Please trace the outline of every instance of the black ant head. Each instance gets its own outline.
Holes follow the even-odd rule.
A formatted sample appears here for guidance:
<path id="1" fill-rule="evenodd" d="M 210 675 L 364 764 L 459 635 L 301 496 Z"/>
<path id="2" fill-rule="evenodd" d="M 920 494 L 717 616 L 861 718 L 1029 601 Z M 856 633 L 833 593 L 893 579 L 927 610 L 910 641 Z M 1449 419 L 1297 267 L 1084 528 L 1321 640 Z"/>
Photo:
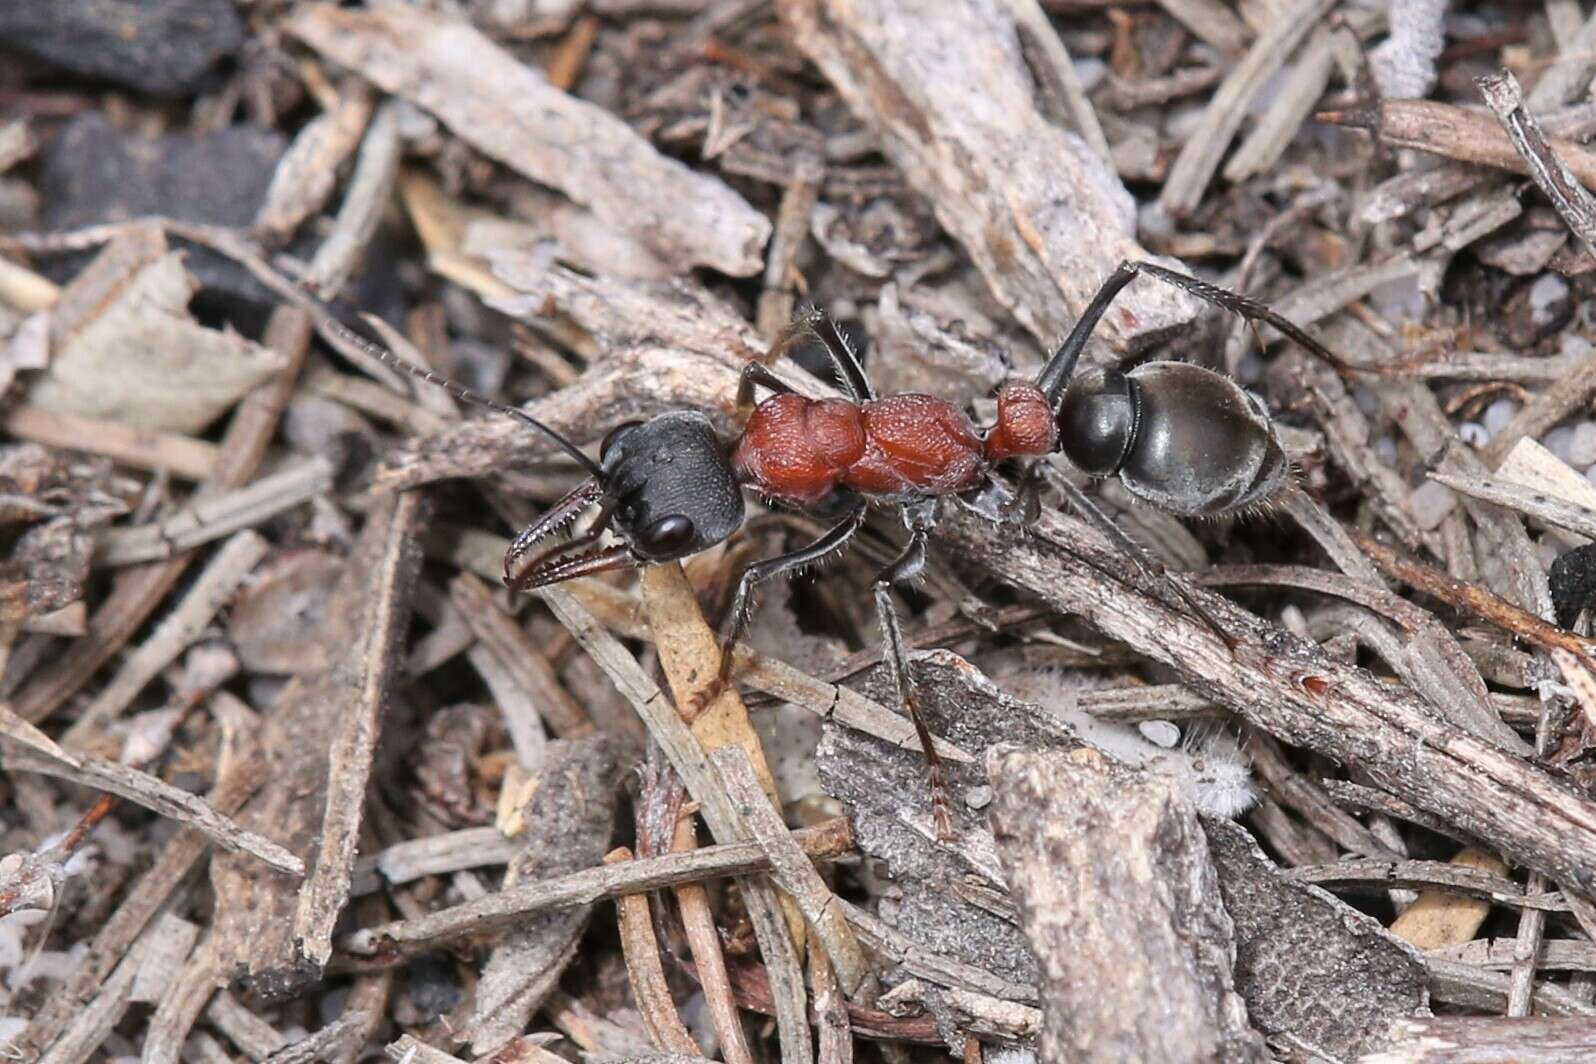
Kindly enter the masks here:
<path id="1" fill-rule="evenodd" d="M 580 576 L 684 558 L 723 541 L 744 522 L 744 506 L 741 491 L 725 450 L 708 419 L 698 413 L 681 411 L 661 414 L 645 422 L 628 422 L 611 431 L 603 442 L 597 473 L 555 506 L 517 542 L 528 545 L 572 521 L 591 504 L 598 503 L 601 513 L 583 533 L 521 565 L 514 550 L 506 559 L 506 582 L 518 589 L 538 588 Z M 605 529 L 613 531 L 622 542 L 606 547 L 593 547 Z"/>
<path id="2" fill-rule="evenodd" d="M 572 441 L 524 411 L 477 393 L 445 377 L 407 361 L 348 328 L 310 300 L 305 301 L 323 327 L 358 350 L 397 371 L 440 388 L 459 399 L 515 419 L 544 435 L 592 475 L 519 536 L 505 556 L 505 583 L 515 590 L 529 590 L 588 575 L 684 558 L 723 541 L 743 523 L 744 509 L 739 483 L 709 419 L 695 412 L 667 412 L 644 422 L 627 423 L 612 430 L 603 442 L 597 464 Z M 531 546 L 574 521 L 596 503 L 599 515 L 582 533 L 525 561 L 523 557 Z M 622 542 L 608 547 L 595 547 L 605 530 L 613 530 Z"/>

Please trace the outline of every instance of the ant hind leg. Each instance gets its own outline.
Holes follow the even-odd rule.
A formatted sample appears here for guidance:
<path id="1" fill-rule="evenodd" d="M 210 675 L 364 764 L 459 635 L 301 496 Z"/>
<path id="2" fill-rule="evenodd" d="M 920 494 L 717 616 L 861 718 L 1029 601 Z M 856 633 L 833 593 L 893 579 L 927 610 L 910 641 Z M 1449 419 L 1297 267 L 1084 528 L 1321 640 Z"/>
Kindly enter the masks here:
<path id="1" fill-rule="evenodd" d="M 927 563 L 927 544 L 930 528 L 929 521 L 922 521 L 911 518 L 911 538 L 901 554 L 878 575 L 873 588 L 882 635 L 882 659 L 900 703 L 904 706 L 914 726 L 926 760 L 932 814 L 938 841 L 949 842 L 954 838 L 952 807 L 947 785 L 944 763 L 934 747 L 933 738 L 918 700 L 898 617 L 891 596 L 892 586 L 911 581 L 922 573 Z"/>
<path id="2" fill-rule="evenodd" d="M 1097 506 L 1094 501 L 1065 477 L 1050 462 L 1037 463 L 1044 475 L 1064 496 L 1074 510 L 1084 519 L 1134 560 L 1139 568 L 1175 593 L 1183 606 L 1191 610 L 1227 649 L 1234 654 L 1239 643 L 1197 598 L 1164 564 L 1139 543 L 1134 540 Z"/>

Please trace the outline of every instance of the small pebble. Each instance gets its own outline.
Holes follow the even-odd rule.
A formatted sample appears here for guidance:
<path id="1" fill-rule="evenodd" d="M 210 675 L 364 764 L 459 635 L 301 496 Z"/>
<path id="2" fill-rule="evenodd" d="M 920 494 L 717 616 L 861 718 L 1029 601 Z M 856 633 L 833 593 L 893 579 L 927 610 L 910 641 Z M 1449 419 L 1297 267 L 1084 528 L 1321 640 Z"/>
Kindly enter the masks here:
<path id="1" fill-rule="evenodd" d="M 980 810 L 989 805 L 993 797 L 993 791 L 991 787 L 982 785 L 968 788 L 965 793 L 965 803 L 971 810 Z"/>
<path id="2" fill-rule="evenodd" d="M 1574 428 L 1567 426 L 1559 426 L 1548 431 L 1541 440 L 1543 446 L 1555 456 L 1566 463 L 1570 463 L 1570 451 L 1574 433 Z"/>
<path id="3" fill-rule="evenodd" d="M 1380 406 L 1379 396 L 1373 389 L 1363 386 L 1358 386 L 1353 389 L 1353 398 L 1356 404 L 1365 416 L 1373 417 L 1378 413 Z"/>
<path id="4" fill-rule="evenodd" d="M 1574 427 L 1566 461 L 1581 468 L 1596 462 L 1596 423 L 1586 421 Z"/>
<path id="5" fill-rule="evenodd" d="M 1140 734 L 1150 742 L 1165 749 L 1173 749 L 1180 741 L 1181 735 L 1179 727 L 1168 721 L 1153 720 L 1140 722 L 1137 726 Z"/>
<path id="6" fill-rule="evenodd" d="M 1458 434 L 1464 443 L 1472 447 L 1483 447 L 1489 442 L 1491 435 L 1482 424 L 1475 422 L 1466 422 L 1458 426 Z"/>
<path id="7" fill-rule="evenodd" d="M 1427 481 L 1413 491 L 1410 497 L 1410 502 L 1415 521 L 1419 528 L 1426 531 L 1432 530 L 1439 525 L 1458 503 L 1457 496 L 1452 490 L 1435 481 Z"/>
<path id="8" fill-rule="evenodd" d="M 1493 437 L 1502 431 L 1518 413 L 1519 407 L 1518 403 L 1511 399 L 1504 398 L 1493 401 L 1487 408 L 1483 417 L 1483 424 L 1486 429 Z"/>
<path id="9" fill-rule="evenodd" d="M 1383 434 L 1374 440 L 1373 449 L 1376 455 L 1383 464 L 1392 465 L 1396 463 L 1398 451 L 1395 439 L 1390 434 Z"/>
<path id="10" fill-rule="evenodd" d="M 1529 298 L 1533 323 L 1540 328 L 1549 328 L 1557 317 L 1565 311 L 1569 293 L 1569 287 L 1565 279 L 1554 273 L 1546 273 L 1539 277 L 1530 287 Z"/>
<path id="11" fill-rule="evenodd" d="M 1560 337 L 1560 354 L 1571 357 L 1584 358 L 1592 352 L 1592 344 L 1582 336 L 1572 331 L 1566 331 Z"/>

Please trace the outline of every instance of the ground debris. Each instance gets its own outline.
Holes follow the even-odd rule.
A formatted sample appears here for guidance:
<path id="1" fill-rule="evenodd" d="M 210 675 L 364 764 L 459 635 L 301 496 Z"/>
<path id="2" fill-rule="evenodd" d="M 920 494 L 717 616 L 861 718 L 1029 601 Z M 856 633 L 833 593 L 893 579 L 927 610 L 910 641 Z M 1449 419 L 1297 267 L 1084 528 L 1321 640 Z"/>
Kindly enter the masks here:
<path id="1" fill-rule="evenodd" d="M 1569 0 L 1517 5 L 1281 0 L 483 0 L 413 5 L 354 0 L 0 3 L 0 1058 L 94 1060 L 700 1061 L 844 1064 L 949 1054 L 971 1064 L 1060 1064 L 1073 1059 L 1579 1059 L 1596 998 L 1596 657 L 1589 557 L 1596 534 L 1596 206 L 1579 186 L 1596 173 L 1596 17 Z M 1124 258 L 1162 265 L 1245 298 L 1129 266 L 1056 412 L 1067 446 L 1014 498 L 1025 457 L 931 510 L 795 508 L 747 492 L 735 523 L 719 458 L 798 465 L 831 430 L 807 420 L 787 444 L 734 441 L 753 401 L 790 388 L 823 420 L 860 384 L 837 351 L 851 349 L 877 393 L 936 396 L 961 454 L 1014 445 L 1016 396 Z M 1275 435 L 1261 450 L 1184 449 L 1266 462 L 1230 483 L 1291 484 L 1242 513 L 1201 521 L 1149 506 L 1148 450 L 1212 386 Z M 943 837 L 916 728 L 888 681 L 871 581 L 925 546 L 926 569 L 889 594 L 954 806 Z M 624 425 L 668 412 L 714 447 L 657 449 L 640 489 L 622 485 Z M 675 564 L 644 542 L 685 532 L 635 500 L 669 496 L 700 535 L 709 509 L 735 532 Z M 1099 429 L 1139 407 L 1118 474 L 1084 476 L 1087 392 Z M 518 543 L 514 573 L 596 571 L 520 594 L 504 584 L 515 537 L 556 508 L 571 521 Z M 902 463 L 935 447 L 920 421 L 848 467 Z M 797 550 L 809 563 L 736 597 L 744 572 Z M 1191 370 L 1222 366 L 1248 394 Z M 1148 381 L 1206 380 L 1178 395 Z"/>

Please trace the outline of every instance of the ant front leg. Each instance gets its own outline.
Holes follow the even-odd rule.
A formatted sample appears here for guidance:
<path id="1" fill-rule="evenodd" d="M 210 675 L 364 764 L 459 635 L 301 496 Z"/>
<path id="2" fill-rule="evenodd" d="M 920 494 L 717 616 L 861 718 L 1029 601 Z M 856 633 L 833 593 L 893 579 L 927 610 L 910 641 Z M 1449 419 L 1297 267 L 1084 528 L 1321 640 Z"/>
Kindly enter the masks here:
<path id="1" fill-rule="evenodd" d="M 693 697 L 690 709 L 696 718 L 729 686 L 735 646 L 747 627 L 755 587 L 760 583 L 819 561 L 843 547 L 857 532 L 864 522 L 866 509 L 861 503 L 813 542 L 801 548 L 751 565 L 742 574 L 728 612 L 719 632 L 720 663 L 717 676 L 708 686 Z"/>
<path id="2" fill-rule="evenodd" d="M 903 509 L 911 537 L 900 556 L 878 575 L 873 588 L 882 635 L 882 659 L 900 703 L 904 706 L 916 730 L 926 761 L 933 820 L 939 842 L 950 842 L 954 837 L 952 809 L 942 759 L 935 749 L 932 736 L 919 704 L 898 617 L 891 596 L 893 586 L 915 580 L 926 568 L 928 539 L 935 512 L 935 499 L 906 504 Z"/>

